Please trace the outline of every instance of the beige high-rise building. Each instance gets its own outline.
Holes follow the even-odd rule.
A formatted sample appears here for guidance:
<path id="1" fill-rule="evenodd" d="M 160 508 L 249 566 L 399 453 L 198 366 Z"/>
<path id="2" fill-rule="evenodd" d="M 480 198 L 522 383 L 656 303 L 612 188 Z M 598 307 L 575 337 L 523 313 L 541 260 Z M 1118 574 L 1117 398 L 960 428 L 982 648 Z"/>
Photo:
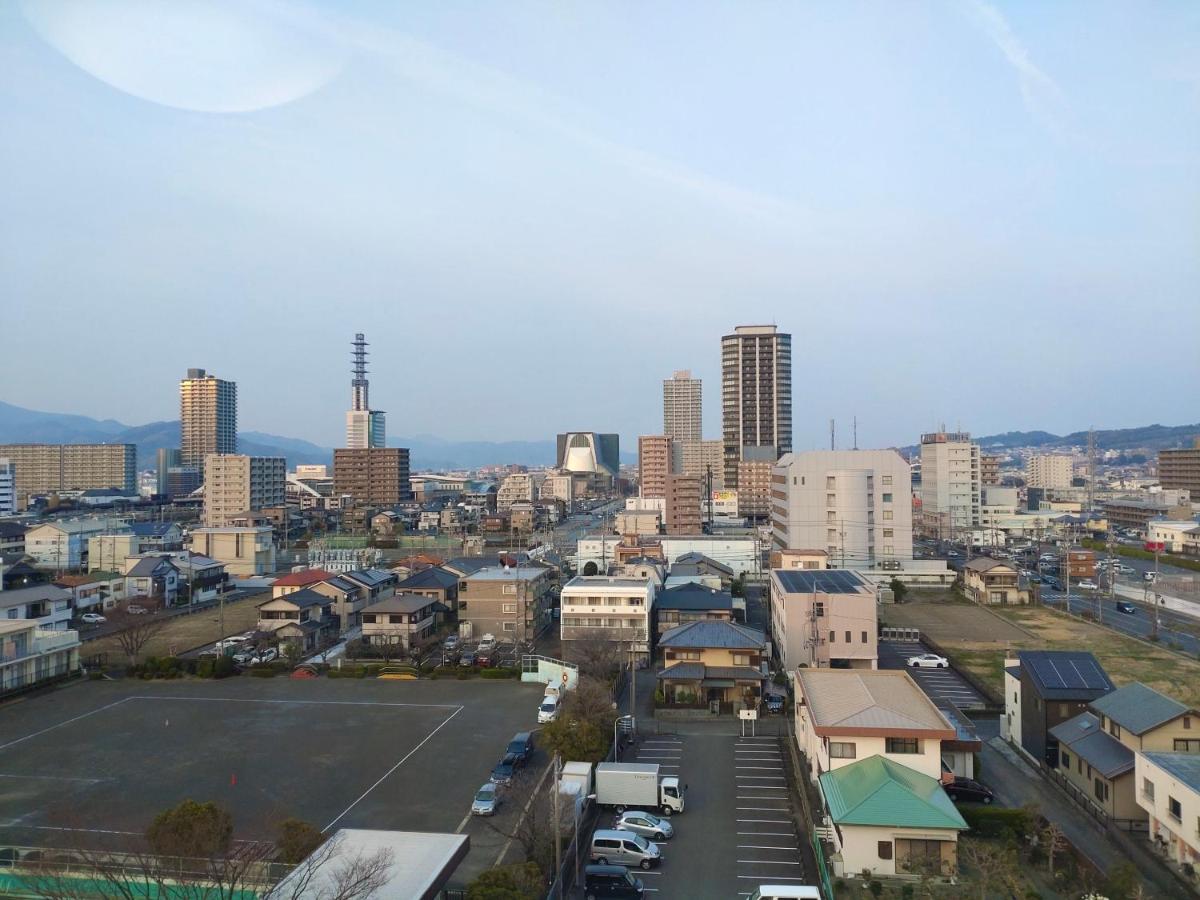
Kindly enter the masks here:
<path id="1" fill-rule="evenodd" d="M 737 326 L 733 334 L 722 336 L 722 399 L 725 488 L 738 488 L 738 466 L 742 460 L 763 461 L 773 465 L 778 458 L 792 449 L 791 335 L 779 332 L 776 326 Z"/>
<path id="2" fill-rule="evenodd" d="M 894 450 L 801 451 L 783 456 L 772 472 L 772 536 L 774 546 L 781 549 L 824 551 L 830 564 L 839 568 L 869 568 L 884 560 L 912 560 L 913 534 L 911 472 L 908 462 Z"/>
<path id="3" fill-rule="evenodd" d="M 963 530 L 980 524 L 982 482 L 979 445 L 971 441 L 969 433 L 937 432 L 921 435 L 921 487 L 922 521 L 927 533 L 940 538 L 954 539 Z"/>
<path id="4" fill-rule="evenodd" d="M 340 448 L 334 450 L 334 496 L 350 495 L 358 506 L 390 507 L 412 499 L 410 475 L 409 450 L 404 448 Z"/>
<path id="5" fill-rule="evenodd" d="M 1047 489 L 1070 489 L 1073 476 L 1073 457 L 1063 454 L 1032 455 L 1028 460 L 1026 482 L 1028 487 Z"/>
<path id="6" fill-rule="evenodd" d="M 664 435 L 644 435 L 639 437 L 639 474 L 640 494 L 641 498 L 662 498 L 666 496 L 666 481 L 672 470 L 672 439 Z"/>
<path id="7" fill-rule="evenodd" d="M 1000 470 L 1001 457 L 996 454 L 980 453 L 981 484 L 984 486 L 994 485 L 1000 485 L 1001 481 Z"/>
<path id="8" fill-rule="evenodd" d="M 286 460 L 282 457 L 255 457 L 231 454 L 222 455 L 210 454 L 204 460 L 204 526 L 209 527 L 220 527 L 230 524 L 232 520 L 250 511 L 286 505 Z"/>
<path id="9" fill-rule="evenodd" d="M 665 498 L 664 531 L 670 535 L 697 535 L 702 533 L 702 506 L 703 490 L 700 479 L 694 476 L 680 475 L 668 475 L 665 480 L 664 492 Z"/>
<path id="10" fill-rule="evenodd" d="M 1165 449 L 1158 452 L 1158 475 L 1162 488 L 1189 491 L 1192 498 L 1200 502 L 1200 438 L 1195 438 L 1191 448 Z"/>
<path id="11" fill-rule="evenodd" d="M 719 491 L 725 489 L 724 468 L 724 446 L 722 440 L 709 440 L 687 445 L 673 444 L 674 459 L 678 458 L 680 462 L 675 465 L 675 470 L 687 475 L 693 475 L 701 478 L 705 484 L 710 470 L 712 477 L 712 490 Z"/>
<path id="12" fill-rule="evenodd" d="M 752 522 L 769 520 L 771 512 L 771 478 L 775 460 L 744 460 L 738 463 L 738 486 L 737 490 L 738 506 L 738 514 Z"/>
<path id="13" fill-rule="evenodd" d="M 137 491 L 137 453 L 135 444 L 0 444 L 0 457 L 9 460 L 16 509 L 24 509 L 31 495 L 70 491 L 116 488 L 136 497 Z"/>
<path id="14" fill-rule="evenodd" d="M 664 434 L 683 445 L 698 444 L 702 439 L 702 384 L 700 379 L 692 378 L 690 370 L 679 370 L 674 373 L 672 378 L 663 381 L 663 400 Z"/>
<path id="15" fill-rule="evenodd" d="M 180 410 L 181 432 L 180 465 L 202 468 L 208 454 L 234 454 L 237 450 L 237 383 L 216 378 L 200 368 L 191 368 L 180 384 Z"/>

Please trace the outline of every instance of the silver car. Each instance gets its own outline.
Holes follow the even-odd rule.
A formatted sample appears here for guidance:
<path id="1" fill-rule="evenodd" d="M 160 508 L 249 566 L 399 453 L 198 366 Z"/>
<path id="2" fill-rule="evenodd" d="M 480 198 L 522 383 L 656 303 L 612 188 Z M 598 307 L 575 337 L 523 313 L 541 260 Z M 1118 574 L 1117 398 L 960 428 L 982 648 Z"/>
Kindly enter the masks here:
<path id="1" fill-rule="evenodd" d="M 480 787 L 475 796 L 471 809 L 472 815 L 489 816 L 494 815 L 501 802 L 498 785 L 490 782 Z"/>
<path id="2" fill-rule="evenodd" d="M 616 817 L 612 827 L 616 830 L 629 831 L 653 839 L 658 842 L 670 839 L 674 833 L 673 824 L 668 820 L 641 810 L 627 810 Z"/>

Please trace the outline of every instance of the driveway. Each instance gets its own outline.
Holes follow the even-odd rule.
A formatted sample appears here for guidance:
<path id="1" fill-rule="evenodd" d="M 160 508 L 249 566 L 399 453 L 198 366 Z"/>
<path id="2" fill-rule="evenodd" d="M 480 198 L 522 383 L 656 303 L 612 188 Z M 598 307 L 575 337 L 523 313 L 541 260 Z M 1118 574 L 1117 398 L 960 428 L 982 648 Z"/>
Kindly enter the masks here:
<path id="1" fill-rule="evenodd" d="M 906 668 L 906 660 L 911 657 L 932 651 L 921 642 L 889 641 L 879 641 L 879 667 L 886 669 L 906 669 L 926 694 L 933 700 L 948 700 L 964 711 L 986 708 L 988 704 L 984 697 L 952 668 L 942 669 Z"/>

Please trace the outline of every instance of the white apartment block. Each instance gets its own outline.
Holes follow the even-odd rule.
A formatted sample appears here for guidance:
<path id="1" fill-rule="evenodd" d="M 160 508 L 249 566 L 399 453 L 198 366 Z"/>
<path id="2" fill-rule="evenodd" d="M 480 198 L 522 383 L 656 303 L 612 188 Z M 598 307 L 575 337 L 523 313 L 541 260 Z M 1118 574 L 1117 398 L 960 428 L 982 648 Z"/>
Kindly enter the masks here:
<path id="1" fill-rule="evenodd" d="M 8 458 L 0 458 L 0 517 L 15 515 L 16 509 L 15 476 L 15 467 Z"/>
<path id="2" fill-rule="evenodd" d="M 25 537 L 25 552 L 34 559 L 34 564 L 41 568 L 60 570 L 80 569 L 86 565 L 89 539 L 108 530 L 109 523 L 102 519 L 70 519 L 37 525 L 27 531 Z"/>
<path id="3" fill-rule="evenodd" d="M 969 433 L 936 432 L 922 435 L 920 453 L 922 479 L 921 483 L 922 523 L 927 532 L 938 537 L 951 538 L 959 532 L 980 524 L 980 514 L 982 483 L 979 445 L 971 441 Z"/>
<path id="4" fill-rule="evenodd" d="M 497 509 L 509 509 L 514 503 L 532 503 L 539 499 L 541 486 L 544 476 L 536 473 L 513 473 L 504 478 L 497 491 Z"/>
<path id="5" fill-rule="evenodd" d="M 79 668 L 79 653 L 80 641 L 77 632 L 72 630 L 49 631 L 35 621 L 23 620 L 0 620 L 0 697 L 69 675 Z"/>
<path id="6" fill-rule="evenodd" d="M 663 381 L 664 435 L 683 444 L 699 444 L 702 438 L 702 385 L 700 379 L 692 378 L 689 370 L 675 371 L 672 378 Z"/>
<path id="7" fill-rule="evenodd" d="M 841 568 L 872 568 L 881 560 L 911 560 L 913 532 L 910 465 L 894 450 L 804 451 L 785 455 L 772 470 L 771 513 L 773 546 L 778 549 L 810 549 L 826 551 L 830 566 Z"/>
<path id="8" fill-rule="evenodd" d="M 561 589 L 560 629 L 564 655 L 569 659 L 571 655 L 571 642 L 601 635 L 619 645 L 622 654 L 633 654 L 639 665 L 648 664 L 650 659 L 650 635 L 655 589 L 652 580 L 623 577 L 595 576 L 577 576 Z"/>
<path id="9" fill-rule="evenodd" d="M 1026 481 L 1028 487 L 1047 489 L 1070 489 L 1073 476 L 1073 457 L 1062 454 L 1046 454 L 1029 456 L 1026 468 Z"/>
<path id="10" fill-rule="evenodd" d="M 258 457 L 230 454 L 210 454 L 204 458 L 204 525 L 208 527 L 221 527 L 229 524 L 231 520 L 249 511 L 286 505 L 287 481 L 286 460 L 282 457 Z"/>

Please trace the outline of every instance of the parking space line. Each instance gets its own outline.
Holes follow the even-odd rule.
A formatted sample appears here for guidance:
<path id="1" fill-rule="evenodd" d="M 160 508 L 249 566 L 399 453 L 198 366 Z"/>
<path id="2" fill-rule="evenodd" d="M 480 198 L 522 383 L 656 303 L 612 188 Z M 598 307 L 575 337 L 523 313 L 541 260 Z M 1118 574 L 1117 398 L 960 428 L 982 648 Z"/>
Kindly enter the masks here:
<path id="1" fill-rule="evenodd" d="M 779 865 L 800 866 L 804 864 L 801 862 L 782 861 L 766 860 L 746 860 L 740 859 L 736 861 L 740 864 L 756 864 Z"/>
<path id="2" fill-rule="evenodd" d="M 758 845 L 744 845 L 740 844 L 736 847 L 743 849 L 762 849 L 799 852 L 799 846 L 780 846 Z"/>
<path id="3" fill-rule="evenodd" d="M 756 770 L 779 771 L 783 769 L 782 765 L 776 766 L 760 766 L 738 765 L 734 768 L 738 770 Z"/>
<path id="4" fill-rule="evenodd" d="M 783 812 L 788 810 L 772 807 L 747 807 L 739 806 L 734 808 L 739 811 L 762 811 Z"/>
<path id="5" fill-rule="evenodd" d="M 761 832 L 739 831 L 736 834 L 744 836 L 778 836 L 795 837 L 794 832 Z"/>
<path id="6" fill-rule="evenodd" d="M 758 819 L 747 819 L 739 818 L 735 821 L 745 823 L 758 823 L 781 824 L 791 824 L 790 820 Z"/>
<path id="7" fill-rule="evenodd" d="M 772 780 L 781 781 L 785 780 L 784 776 L 747 776 L 737 775 L 734 779 L 743 780 Z"/>
<path id="8" fill-rule="evenodd" d="M 785 876 L 773 874 L 769 876 L 772 881 L 807 881 L 807 878 L 795 876 Z M 736 876 L 740 879 L 751 880 L 762 882 L 765 876 L 761 875 L 740 875 Z"/>

